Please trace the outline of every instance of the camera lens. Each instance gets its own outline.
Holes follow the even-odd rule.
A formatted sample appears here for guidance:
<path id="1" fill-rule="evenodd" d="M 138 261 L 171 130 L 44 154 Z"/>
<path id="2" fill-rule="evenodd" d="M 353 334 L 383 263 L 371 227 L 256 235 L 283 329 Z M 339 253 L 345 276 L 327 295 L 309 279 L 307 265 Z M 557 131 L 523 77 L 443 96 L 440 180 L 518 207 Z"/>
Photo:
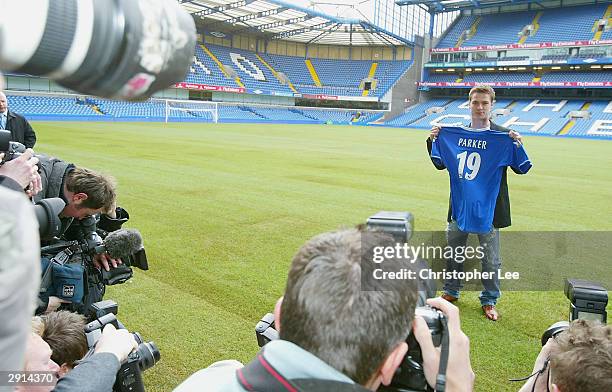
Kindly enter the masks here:
<path id="1" fill-rule="evenodd" d="M 141 99 L 184 79 L 193 58 L 195 47 L 195 25 L 191 16 L 177 3 L 171 0 L 65 0 L 27 1 L 7 2 L 8 6 L 2 10 L 5 22 L 0 28 L 0 68 L 11 71 L 49 77 L 64 86 L 83 93 L 113 98 L 130 99 Z"/>
<path id="2" fill-rule="evenodd" d="M 61 232 L 61 222 L 59 215 L 65 206 L 65 202 L 59 198 L 50 198 L 41 200 L 34 206 L 35 212 L 39 226 L 39 230 L 40 238 L 44 240 L 51 239 Z"/>
<path id="3" fill-rule="evenodd" d="M 160 352 L 152 340 L 151 342 L 139 343 L 136 353 L 137 352 L 139 359 L 139 366 L 141 371 L 144 371 L 154 366 L 160 358 Z"/>

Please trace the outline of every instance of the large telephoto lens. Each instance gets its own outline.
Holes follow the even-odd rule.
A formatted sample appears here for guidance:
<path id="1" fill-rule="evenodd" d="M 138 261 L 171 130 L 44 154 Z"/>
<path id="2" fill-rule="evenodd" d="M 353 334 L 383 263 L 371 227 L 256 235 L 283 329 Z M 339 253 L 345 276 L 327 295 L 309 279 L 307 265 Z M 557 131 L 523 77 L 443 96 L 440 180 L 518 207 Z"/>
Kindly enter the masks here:
<path id="1" fill-rule="evenodd" d="M 154 93 L 184 79 L 193 58 L 195 47 L 195 26 L 193 18 L 174 0 L 22 0 L 2 2 L 3 8 L 0 12 L 0 70 L 47 77 L 70 89 L 86 94 L 118 99 L 138 100 L 148 98 Z"/>

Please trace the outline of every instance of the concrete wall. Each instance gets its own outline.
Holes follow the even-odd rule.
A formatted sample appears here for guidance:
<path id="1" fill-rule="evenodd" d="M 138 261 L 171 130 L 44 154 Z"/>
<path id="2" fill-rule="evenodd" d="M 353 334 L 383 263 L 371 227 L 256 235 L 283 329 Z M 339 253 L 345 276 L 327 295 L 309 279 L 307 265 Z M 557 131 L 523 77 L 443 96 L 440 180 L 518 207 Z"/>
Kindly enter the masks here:
<path id="1" fill-rule="evenodd" d="M 426 48 L 415 47 L 413 51 L 414 55 L 413 65 L 408 70 L 398 81 L 391 90 L 391 108 L 390 112 L 386 113 L 382 120 L 386 121 L 402 113 L 407 106 L 419 102 L 419 94 L 416 83 L 421 80 L 421 74 L 425 60 L 424 55 L 429 50 Z M 408 99 L 409 103 L 406 103 L 406 99 Z"/>

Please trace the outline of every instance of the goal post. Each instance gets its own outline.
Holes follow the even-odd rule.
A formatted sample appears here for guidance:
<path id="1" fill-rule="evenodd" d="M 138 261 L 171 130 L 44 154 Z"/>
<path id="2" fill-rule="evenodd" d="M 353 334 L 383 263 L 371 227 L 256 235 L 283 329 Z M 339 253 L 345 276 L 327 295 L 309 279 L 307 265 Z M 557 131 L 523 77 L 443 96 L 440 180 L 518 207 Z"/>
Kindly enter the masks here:
<path id="1" fill-rule="evenodd" d="M 216 102 L 192 100 L 179 100 L 165 99 L 165 122 L 167 123 L 174 118 L 179 121 L 182 119 L 210 121 L 217 123 L 219 118 L 218 109 L 218 103 Z"/>

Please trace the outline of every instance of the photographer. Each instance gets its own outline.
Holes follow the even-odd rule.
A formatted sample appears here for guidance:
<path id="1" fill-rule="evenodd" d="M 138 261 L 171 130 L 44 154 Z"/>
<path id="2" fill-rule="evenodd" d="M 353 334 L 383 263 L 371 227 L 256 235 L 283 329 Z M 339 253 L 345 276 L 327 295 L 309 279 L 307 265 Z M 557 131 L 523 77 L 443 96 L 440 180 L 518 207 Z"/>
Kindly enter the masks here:
<path id="1" fill-rule="evenodd" d="M 595 392 L 612 390 L 612 326 L 602 324 L 598 322 L 578 319 L 571 322 L 568 329 L 557 334 L 544 345 L 535 362 L 533 370 L 533 375 L 523 386 L 519 392 L 547 392 Z"/>
<path id="2" fill-rule="evenodd" d="M 235 361 L 222 361 L 196 372 L 176 388 L 175 392 L 198 391 L 205 387 L 209 390 L 222 391 L 270 390 L 375 390 L 382 384 L 388 386 L 408 350 L 406 339 L 412 326 L 417 298 L 417 286 L 415 281 L 389 280 L 383 289 L 363 290 L 362 276 L 373 263 L 362 262 L 362 255 L 377 246 L 395 244 L 389 235 L 378 232 L 363 232 L 356 229 L 321 234 L 308 241 L 298 252 L 291 263 L 284 298 L 278 301 L 275 311 L 276 328 L 281 337 L 265 345 L 254 360 L 244 367 Z M 457 308 L 441 299 L 434 299 L 429 302 L 440 308 L 448 316 L 450 351 L 447 372 L 447 391 L 470 391 L 474 382 L 469 357 L 469 341 L 461 331 Z M 415 323 L 415 335 L 422 348 L 427 381 L 435 383 L 439 355 L 433 345 L 429 330 L 422 320 Z M 411 268 L 410 262 L 402 258 L 389 261 L 399 268 Z"/>
<path id="3" fill-rule="evenodd" d="M 98 227 L 104 230 L 111 231 L 118 230 L 128 217 L 123 209 L 115 207 L 116 189 L 116 184 L 113 178 L 85 168 L 80 168 L 56 158 L 42 157 L 39 164 L 41 177 L 42 191 L 35 196 L 34 201 L 47 198 L 60 197 L 66 202 L 66 206 L 60 215 L 62 222 L 62 233 L 64 238 L 69 240 L 81 238 L 95 231 L 97 223 L 92 216 L 102 213 Z M 103 267 L 106 271 L 110 271 L 110 265 L 116 267 L 122 260 L 112 259 L 106 254 L 100 254 L 95 257 L 94 262 L 99 269 Z"/>
<path id="4" fill-rule="evenodd" d="M 57 365 L 53 366 L 50 348 L 38 335 L 31 333 L 31 319 L 34 312 L 35 297 L 38 290 L 40 271 L 40 253 L 38 231 L 33 209 L 22 192 L 14 192 L 0 186 L 0 202 L 3 207 L 0 211 L 0 311 L 3 321 L 0 325 L 0 371 L 19 372 L 23 370 L 57 371 Z M 125 330 L 118 331 L 112 326 L 106 326 L 96 348 L 95 354 L 82 362 L 56 385 L 54 391 L 110 391 L 115 380 L 115 376 L 120 364 L 136 346 L 135 338 Z M 0 391 L 13 391 L 13 387 L 0 385 Z M 34 390 L 43 391 L 41 387 L 37 385 Z"/>
<path id="5" fill-rule="evenodd" d="M 78 391 L 83 392 L 89 391 L 94 392 L 111 391 L 121 362 L 126 360 L 129 353 L 138 346 L 134 338 L 127 330 L 117 330 L 111 325 L 106 325 L 100 339 L 97 344 L 93 355 L 79 363 L 70 373 L 59 379 L 55 378 L 57 384 L 44 386 L 34 383 L 17 386 L 16 392 L 41 392 L 45 391 L 64 392 Z M 51 359 L 52 349 L 38 334 L 31 332 L 28 339 L 25 360 L 24 371 L 31 372 L 52 372 L 56 374 L 60 373 L 60 367 Z"/>
<path id="6" fill-rule="evenodd" d="M 88 350 L 88 345 L 84 329 L 87 323 L 85 317 L 77 313 L 61 310 L 62 311 L 52 312 L 40 317 L 34 317 L 32 321 L 32 325 L 34 332 L 41 336 L 45 342 L 49 345 L 52 351 L 51 359 L 60 366 L 59 375 L 61 377 L 68 373 L 75 365 L 78 361 L 84 357 Z"/>

